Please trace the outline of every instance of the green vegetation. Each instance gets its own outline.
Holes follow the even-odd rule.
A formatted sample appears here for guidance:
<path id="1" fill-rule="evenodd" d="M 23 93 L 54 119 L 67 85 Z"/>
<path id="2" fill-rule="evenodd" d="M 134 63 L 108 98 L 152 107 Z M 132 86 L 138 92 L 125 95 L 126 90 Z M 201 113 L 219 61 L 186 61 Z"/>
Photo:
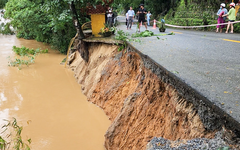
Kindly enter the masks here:
<path id="1" fill-rule="evenodd" d="M 151 31 L 147 30 L 144 31 L 139 33 L 135 32 L 137 33 L 133 34 L 132 35 L 133 38 L 140 37 L 149 37 L 154 35 L 155 34 Z"/>
<path id="2" fill-rule="evenodd" d="M 129 34 L 124 32 L 123 30 L 117 30 L 117 33 L 115 37 L 116 40 L 120 40 L 123 41 L 123 45 L 120 46 L 118 50 L 119 51 L 121 51 L 126 48 Z"/>
<path id="3" fill-rule="evenodd" d="M 147 30 L 144 31 L 139 33 L 132 34 L 133 39 L 134 38 L 139 37 L 146 37 L 157 36 L 170 35 L 174 35 L 173 31 L 172 33 L 164 34 L 155 34 L 151 31 Z"/>
<path id="4" fill-rule="evenodd" d="M 229 150 L 229 147 L 220 147 L 222 148 L 218 148 L 217 150 Z"/>
<path id="5" fill-rule="evenodd" d="M 217 24 L 217 18 L 218 16 L 216 14 L 219 8 L 219 6 L 222 2 L 221 1 L 217 1 L 211 0 L 206 1 L 200 0 L 202 1 L 192 0 L 180 0 L 177 7 L 173 8 L 171 8 L 165 16 L 161 16 L 166 20 L 167 25 L 168 24 L 183 26 L 197 26 L 204 25 Z M 196 28 L 196 30 L 206 30 L 211 31 L 216 30 L 216 26 L 211 26 L 213 27 Z M 234 24 L 234 32 L 240 32 L 240 29 L 239 24 Z M 229 5 L 230 1 L 229 2 L 226 6 L 226 7 L 229 11 Z M 236 19 L 239 20 L 239 14 Z"/>
<path id="6" fill-rule="evenodd" d="M 73 26 L 69 10 L 67 12 L 68 6 L 67 2 L 65 5 L 59 2 L 55 1 L 51 1 L 43 3 L 39 0 L 34 1 L 26 0 L 9 0 L 5 7 L 6 11 L 4 16 L 12 19 L 11 24 L 17 31 L 17 37 L 21 38 L 30 39 L 35 39 L 40 42 L 51 43 L 53 47 L 59 49 L 60 52 L 65 53 L 67 48 L 68 42 L 70 41 L 71 37 L 75 35 L 76 31 Z"/>
<path id="7" fill-rule="evenodd" d="M 89 21 L 89 16 L 85 13 L 84 9 L 87 5 L 87 3 L 95 4 L 101 2 L 98 0 L 60 0 L 62 1 L 56 0 L 20 0 L 22 1 L 16 0 L 9 0 L 5 6 L 6 11 L 4 16 L 7 18 L 12 20 L 11 24 L 16 31 L 17 37 L 21 38 L 30 39 L 34 39 L 38 41 L 48 43 L 52 45 L 52 47 L 57 49 L 63 53 L 67 53 L 68 44 L 72 37 L 74 37 L 77 31 L 76 28 L 81 29 L 81 24 Z M 76 20 L 79 26 L 75 27 L 75 24 Z M 85 37 L 80 34 L 79 35 L 80 39 Z"/>
<path id="8" fill-rule="evenodd" d="M 117 29 L 115 28 L 117 27 L 112 26 L 114 27 L 109 26 L 108 24 L 104 24 L 104 27 L 100 29 L 99 35 L 103 35 L 103 36 L 107 34 L 111 35 L 114 34 Z"/>
<path id="9" fill-rule="evenodd" d="M 6 34 L 4 35 L 11 34 L 11 35 L 15 33 L 10 29 L 10 23 L 5 23 L 7 24 L 2 23 L 1 25 L 0 23 L 0 34 Z"/>
<path id="10" fill-rule="evenodd" d="M 152 17 L 151 15 L 151 19 L 155 19 L 160 21 L 161 19 L 165 19 L 166 23 L 169 24 L 183 26 L 197 26 L 204 25 L 217 24 L 217 16 L 216 14 L 218 10 L 220 5 L 222 2 L 226 3 L 226 7 L 229 11 L 229 5 L 232 0 L 223 1 L 217 0 L 153 0 L 149 1 L 144 1 L 145 7 L 146 10 L 151 11 Z M 117 10 L 117 12 L 124 14 L 129 8 L 129 6 L 133 6 L 133 9 L 137 12 L 139 4 L 143 3 L 143 1 L 141 0 L 115 0 L 113 6 L 115 6 Z M 207 30 L 209 31 L 216 30 L 216 26 L 211 26 L 213 27 L 201 28 L 196 28 L 196 30 Z M 240 28 L 239 24 L 234 24 L 234 32 L 240 32 Z M 236 20 L 240 20 L 240 12 L 239 12 Z M 233 0 L 236 4 L 239 0 Z"/>
<path id="11" fill-rule="evenodd" d="M 4 8 L 4 7 L 8 0 L 0 0 L 0 9 Z"/>
<path id="12" fill-rule="evenodd" d="M 123 30 L 118 30 L 117 32 L 117 36 L 116 34 L 115 39 L 125 41 L 128 39 L 129 34 L 124 32 Z"/>
<path id="13" fill-rule="evenodd" d="M 17 121 L 14 117 L 13 120 L 13 121 L 4 120 L 8 122 L 6 124 L 2 126 L 3 131 L 1 132 L 0 139 L 0 149 L 3 150 L 13 150 L 11 149 L 20 150 L 30 150 L 31 139 L 29 139 L 28 138 L 27 143 L 23 140 L 21 135 L 23 128 L 23 127 L 18 125 Z M 4 135 L 5 133 L 5 136 L 1 136 Z"/>
<path id="14" fill-rule="evenodd" d="M 137 32 L 132 34 L 130 39 L 129 37 L 130 35 L 121 30 L 118 30 L 116 35 L 115 38 L 116 40 L 120 40 L 124 42 L 123 43 L 119 48 L 118 51 L 121 51 L 126 48 L 127 44 L 127 42 L 133 41 L 135 42 L 139 42 L 140 44 L 141 40 L 140 39 L 136 39 L 134 38 L 141 37 L 146 37 L 157 36 L 172 35 L 176 35 L 172 32 L 167 34 L 154 34 L 152 31 L 146 30 L 142 32 L 138 33 Z M 156 38 L 160 39 L 159 37 Z"/>
<path id="15" fill-rule="evenodd" d="M 141 43 L 140 42 L 142 41 L 138 39 L 129 38 L 130 34 L 129 36 L 129 33 L 125 33 L 124 31 L 120 30 L 118 30 L 116 35 L 115 38 L 116 40 L 120 40 L 123 41 L 123 44 L 119 47 L 118 51 L 121 51 L 127 47 L 127 42 L 132 41 Z"/>
<path id="16" fill-rule="evenodd" d="M 149 1 L 135 0 L 114 0 L 113 6 L 115 10 L 116 9 L 118 13 L 120 13 L 125 14 L 122 12 L 125 12 L 130 9 L 129 8 L 131 5 L 136 13 L 138 9 L 140 4 L 144 3 L 145 7 L 144 7 L 147 11 L 151 11 L 152 17 L 153 18 L 159 18 L 160 14 L 162 16 L 166 14 L 170 9 L 177 6 L 179 0 L 153 0 Z"/>
<path id="17" fill-rule="evenodd" d="M 39 53 L 48 53 L 48 49 L 42 50 L 40 48 L 34 49 L 30 49 L 23 46 L 21 48 L 19 47 L 13 46 L 13 50 L 17 55 L 22 56 L 27 56 L 28 54 L 35 55 Z"/>
<path id="18" fill-rule="evenodd" d="M 57 49 L 61 52 L 67 54 L 68 44 L 72 37 L 74 37 L 77 31 L 80 39 L 85 38 L 82 32 L 81 27 L 82 24 L 89 21 L 91 17 L 86 14 L 86 7 L 90 4 L 95 5 L 99 4 L 104 5 L 106 4 L 101 0 L 33 0 L 0 0 L 0 7 L 3 7 L 6 2 L 5 10 L 6 8 L 5 17 L 12 20 L 11 23 L 7 25 L 1 33 L 6 34 L 12 33 L 9 28 L 11 24 L 16 31 L 17 37 L 28 39 L 34 39 L 38 41 L 48 43 L 52 45 L 52 47 Z M 219 8 L 219 4 L 223 1 L 217 0 L 152 0 L 150 1 L 144 1 L 145 9 L 151 11 L 152 15 L 152 19 L 160 20 L 164 18 L 167 24 L 171 24 L 183 26 L 193 26 L 213 24 L 217 23 L 216 13 Z M 123 14 L 132 6 L 136 13 L 143 0 L 115 0 L 111 5 L 114 11 L 118 12 L 119 14 Z M 234 24 L 234 31 L 240 32 L 240 28 L 239 24 Z M 215 25 L 214 27 L 202 28 L 197 28 L 201 30 L 215 30 Z M 237 20 L 240 19 L 238 14 Z M 229 9 L 228 4 L 226 9 Z M 76 21 L 77 25 L 75 26 Z"/>
<path id="19" fill-rule="evenodd" d="M 30 49 L 23 46 L 21 48 L 14 46 L 13 45 L 13 50 L 16 54 L 20 56 L 20 58 L 16 57 L 15 60 L 11 60 L 10 56 L 9 58 L 8 56 L 9 60 L 9 66 L 18 67 L 19 71 L 20 70 L 22 69 L 22 65 L 24 65 L 28 66 L 33 63 L 35 62 L 35 60 L 36 56 L 40 53 L 48 53 L 48 49 L 42 50 L 38 48 L 36 49 Z"/>

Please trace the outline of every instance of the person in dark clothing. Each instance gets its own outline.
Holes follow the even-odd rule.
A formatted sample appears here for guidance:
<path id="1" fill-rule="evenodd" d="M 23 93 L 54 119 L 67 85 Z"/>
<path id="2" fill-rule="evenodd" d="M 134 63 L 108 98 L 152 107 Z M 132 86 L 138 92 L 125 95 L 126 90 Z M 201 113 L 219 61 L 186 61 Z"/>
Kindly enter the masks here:
<path id="1" fill-rule="evenodd" d="M 107 16 L 107 23 L 109 27 L 112 27 L 112 22 L 113 18 L 112 17 L 113 15 L 112 10 L 109 10 Z"/>
<path id="2" fill-rule="evenodd" d="M 143 8 L 145 7 L 143 6 L 145 5 L 141 4 L 139 9 L 137 13 L 139 15 L 138 20 L 139 23 L 142 23 L 140 22 L 144 23 L 146 29 L 147 31 L 147 27 L 145 18 L 145 14 L 147 14 L 147 10 Z M 139 27 L 139 31 L 137 32 L 140 32 L 140 24 Z"/>
<path id="3" fill-rule="evenodd" d="M 128 13 L 125 14 L 126 20 L 126 27 L 128 22 L 128 16 L 127 18 L 128 14 Z"/>
<path id="4" fill-rule="evenodd" d="M 113 11 L 112 18 L 112 24 L 114 27 L 115 24 L 115 20 L 114 22 L 115 15 Z"/>

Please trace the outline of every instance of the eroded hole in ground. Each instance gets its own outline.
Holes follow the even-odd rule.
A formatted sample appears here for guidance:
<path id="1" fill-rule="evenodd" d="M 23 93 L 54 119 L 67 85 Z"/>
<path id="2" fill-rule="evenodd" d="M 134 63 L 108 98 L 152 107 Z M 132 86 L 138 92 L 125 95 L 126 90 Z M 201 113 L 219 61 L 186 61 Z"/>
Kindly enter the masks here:
<path id="1" fill-rule="evenodd" d="M 105 146 L 107 150 L 127 149 L 125 150 L 134 149 L 151 149 L 175 147 L 182 148 L 200 146 L 195 148 L 203 148 L 207 145 L 209 149 L 209 143 L 215 144 L 215 148 L 229 146 L 223 139 L 227 137 L 227 142 L 236 140 L 235 134 L 224 135 L 228 131 L 223 127 L 219 127 L 219 123 L 215 123 L 217 127 L 212 127 L 215 117 L 212 122 L 208 121 L 199 114 L 199 109 L 182 95 L 180 95 L 174 85 L 165 82 L 149 68 L 155 68 L 149 63 L 147 68 L 141 55 L 129 49 L 118 52 L 118 47 L 113 45 L 99 44 L 94 44 L 89 44 L 89 61 L 85 62 L 80 56 L 78 51 L 72 54 L 71 67 L 74 71 L 76 77 L 83 87 L 83 93 L 88 96 L 88 100 L 103 108 L 106 114 L 112 122 L 112 123 L 105 135 Z M 199 143 L 207 143 L 202 145 Z"/>

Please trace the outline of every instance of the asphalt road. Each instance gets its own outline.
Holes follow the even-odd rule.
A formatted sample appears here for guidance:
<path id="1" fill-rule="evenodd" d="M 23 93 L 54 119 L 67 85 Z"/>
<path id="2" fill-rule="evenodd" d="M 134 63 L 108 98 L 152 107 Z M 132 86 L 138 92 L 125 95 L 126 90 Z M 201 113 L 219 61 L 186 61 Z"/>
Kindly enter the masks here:
<path id="1" fill-rule="evenodd" d="M 151 58 L 169 71 L 170 71 L 190 86 L 198 91 L 216 105 L 222 109 L 240 123 L 240 34 L 235 33 L 233 34 L 217 33 L 213 32 L 190 30 L 167 28 L 165 33 L 170 33 L 172 32 L 176 35 L 151 36 L 153 37 L 138 38 L 142 42 L 130 42 L 130 44 L 143 53 Z M 122 23 L 117 28 L 129 33 L 131 35 L 137 31 L 137 24 L 133 25 L 132 30 L 127 30 L 125 25 Z M 154 30 L 152 26 L 147 28 L 156 34 L 160 34 L 158 28 Z M 125 22 L 125 17 L 118 16 L 118 22 Z M 141 31 L 145 30 L 145 26 L 141 26 Z"/>

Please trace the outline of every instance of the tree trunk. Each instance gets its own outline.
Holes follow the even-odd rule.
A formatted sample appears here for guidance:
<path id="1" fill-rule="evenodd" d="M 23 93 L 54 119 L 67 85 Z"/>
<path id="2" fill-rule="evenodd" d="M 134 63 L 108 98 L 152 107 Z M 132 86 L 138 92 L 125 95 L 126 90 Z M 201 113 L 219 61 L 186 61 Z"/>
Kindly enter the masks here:
<path id="1" fill-rule="evenodd" d="M 85 39 L 84 33 L 83 33 L 80 22 L 79 21 L 77 12 L 75 6 L 74 2 L 72 1 L 70 5 L 70 8 L 73 13 L 73 23 L 77 31 L 78 35 L 78 40 L 77 40 L 74 42 L 78 41 L 77 49 L 80 53 L 80 54 L 84 61 L 85 60 L 87 63 L 88 61 L 89 57 L 88 44 L 82 40 Z"/>
<path id="2" fill-rule="evenodd" d="M 78 34 L 78 39 L 80 39 L 80 40 L 85 38 L 84 34 L 81 28 L 80 22 L 79 21 L 77 12 L 75 6 L 74 2 L 72 1 L 70 5 L 70 8 L 73 13 L 73 22 Z"/>

